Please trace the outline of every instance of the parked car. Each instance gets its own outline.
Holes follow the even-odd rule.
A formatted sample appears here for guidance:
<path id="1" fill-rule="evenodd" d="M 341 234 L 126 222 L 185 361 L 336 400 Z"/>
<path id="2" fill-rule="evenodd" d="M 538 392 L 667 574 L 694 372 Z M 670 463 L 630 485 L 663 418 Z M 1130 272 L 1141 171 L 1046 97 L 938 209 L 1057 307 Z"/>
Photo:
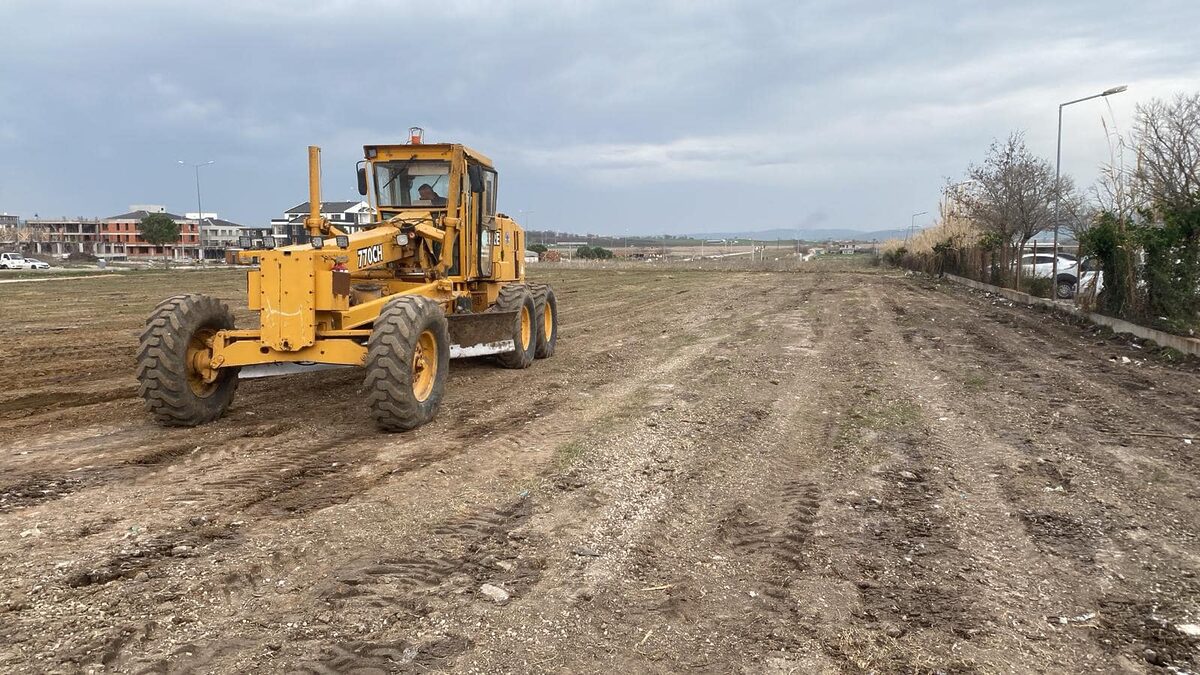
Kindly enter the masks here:
<path id="1" fill-rule="evenodd" d="M 1077 284 L 1077 289 L 1082 289 L 1085 293 L 1092 294 L 1099 293 L 1103 288 L 1103 278 L 1099 261 L 1094 258 L 1088 257 L 1084 257 L 1080 263 Z"/>
<path id="2" fill-rule="evenodd" d="M 1080 262 L 1072 255 L 1059 253 L 1058 258 L 1058 276 L 1054 285 L 1056 298 L 1067 299 L 1073 298 L 1080 285 L 1081 278 L 1085 289 L 1096 292 L 1102 288 L 1102 280 L 1098 265 L 1093 259 L 1085 258 Z M 1027 253 L 1021 257 L 1022 274 L 1050 278 L 1054 273 L 1054 262 L 1055 256 L 1051 253 Z"/>
<path id="3" fill-rule="evenodd" d="M 30 258 L 26 258 L 20 253 L 0 253 L 0 269 L 49 269 L 50 265 L 42 261 Z"/>
<path id="4" fill-rule="evenodd" d="M 1049 277 L 1053 272 L 1055 255 L 1048 253 L 1026 253 L 1021 257 L 1022 273 L 1026 275 Z M 1063 254 L 1058 256 L 1058 264 L 1059 272 L 1068 267 L 1073 268 L 1076 264 L 1074 259 Z"/>
<path id="5" fill-rule="evenodd" d="M 1055 296 L 1064 299 L 1073 297 L 1077 283 L 1076 266 L 1076 261 L 1060 253 L 1057 266 L 1058 278 L 1055 284 Z M 1021 256 L 1021 269 L 1022 275 L 1049 278 L 1054 274 L 1054 266 L 1055 256 L 1051 253 L 1028 253 Z"/>

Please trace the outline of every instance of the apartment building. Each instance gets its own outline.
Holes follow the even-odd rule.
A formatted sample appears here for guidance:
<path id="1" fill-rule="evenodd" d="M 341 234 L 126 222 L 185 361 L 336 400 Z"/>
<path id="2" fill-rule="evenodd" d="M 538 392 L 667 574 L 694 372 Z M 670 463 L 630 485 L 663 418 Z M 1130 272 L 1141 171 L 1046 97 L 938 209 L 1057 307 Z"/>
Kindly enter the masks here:
<path id="1" fill-rule="evenodd" d="M 354 232 L 372 221 L 374 214 L 368 203 L 364 201 L 333 201 L 321 203 L 320 213 L 338 228 L 347 232 Z M 308 243 L 308 234 L 303 223 L 309 214 L 309 203 L 307 201 L 285 211 L 282 218 L 272 219 L 270 227 L 281 244 Z"/>
<path id="2" fill-rule="evenodd" d="M 126 257 L 131 258 L 154 257 L 168 257 L 174 259 L 198 257 L 200 240 L 197 220 L 159 210 L 147 210 L 154 207 L 144 207 L 122 214 L 104 219 L 101 243 L 103 247 L 96 255 L 102 257 Z M 142 220 L 152 213 L 161 213 L 169 217 L 179 225 L 180 239 L 177 243 L 160 246 L 156 246 L 142 239 L 140 229 Z"/>
<path id="3" fill-rule="evenodd" d="M 90 255 L 99 255 L 103 223 L 102 219 L 74 218 L 39 218 L 28 219 L 18 234 L 18 245 L 26 253 L 56 256 L 64 256 L 74 253 L 82 253 Z"/>
<path id="4" fill-rule="evenodd" d="M 192 258 L 197 257 L 199 240 L 196 220 L 166 212 L 164 208 L 153 205 L 137 205 L 141 207 L 125 213 L 102 219 L 74 218 L 37 218 L 27 220 L 20 238 L 20 247 L 28 253 L 63 257 L 75 253 L 107 258 L 142 258 L 149 257 Z M 152 213 L 164 213 L 180 226 L 180 239 L 177 243 L 164 246 L 156 246 L 144 240 L 140 233 L 141 220 Z"/>

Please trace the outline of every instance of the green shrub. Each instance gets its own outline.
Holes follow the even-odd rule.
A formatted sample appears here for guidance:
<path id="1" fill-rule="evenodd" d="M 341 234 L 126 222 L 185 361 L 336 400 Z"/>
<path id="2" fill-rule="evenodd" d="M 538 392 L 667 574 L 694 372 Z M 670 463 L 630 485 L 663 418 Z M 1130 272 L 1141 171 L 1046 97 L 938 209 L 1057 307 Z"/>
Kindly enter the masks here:
<path id="1" fill-rule="evenodd" d="M 1100 263 L 1104 287 L 1097 299 L 1098 307 L 1102 313 L 1118 317 L 1126 317 L 1136 314 L 1135 296 L 1137 277 L 1134 261 L 1135 242 L 1131 233 L 1132 225 L 1110 212 L 1103 212 L 1097 219 L 1095 224 L 1080 237 L 1080 253 L 1095 257 Z"/>
<path id="2" fill-rule="evenodd" d="M 1148 318 L 1169 330 L 1182 331 L 1195 327 L 1200 306 L 1200 209 L 1192 208 L 1167 211 L 1160 227 L 1146 226 L 1141 229 L 1141 241 L 1145 255 L 1142 277 L 1144 281 L 1145 305 L 1143 312 Z"/>
<path id="3" fill-rule="evenodd" d="M 1037 297 L 1048 298 L 1052 297 L 1053 285 L 1049 277 L 1041 276 L 1032 276 L 1030 277 L 1024 277 L 1022 280 L 1025 287 L 1024 292 Z"/>
<path id="4" fill-rule="evenodd" d="M 576 251 L 576 258 L 581 259 L 611 259 L 615 256 L 611 250 L 598 246 L 589 246 L 585 244 L 578 247 Z"/>

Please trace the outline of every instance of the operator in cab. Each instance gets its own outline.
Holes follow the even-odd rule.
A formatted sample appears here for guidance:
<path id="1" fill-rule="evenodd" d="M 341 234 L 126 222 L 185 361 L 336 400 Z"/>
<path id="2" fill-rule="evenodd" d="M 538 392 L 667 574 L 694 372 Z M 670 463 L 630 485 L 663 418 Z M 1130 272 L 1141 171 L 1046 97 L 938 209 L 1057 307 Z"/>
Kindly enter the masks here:
<path id="1" fill-rule="evenodd" d="M 426 183 L 419 186 L 418 191 L 421 200 L 429 201 L 432 206 L 439 207 L 446 205 L 446 198 L 437 194 L 431 185 Z"/>

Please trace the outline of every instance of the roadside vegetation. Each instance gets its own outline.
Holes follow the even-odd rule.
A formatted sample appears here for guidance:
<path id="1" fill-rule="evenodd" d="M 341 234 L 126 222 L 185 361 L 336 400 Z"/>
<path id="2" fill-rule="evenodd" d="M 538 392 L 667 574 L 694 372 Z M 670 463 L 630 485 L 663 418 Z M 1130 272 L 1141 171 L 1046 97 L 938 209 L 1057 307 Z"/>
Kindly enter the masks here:
<path id="1" fill-rule="evenodd" d="M 1034 239 L 1055 226 L 1055 197 L 1059 197 L 1058 220 L 1063 240 L 1076 239 L 1080 259 L 1088 258 L 1098 274 L 1076 273 L 1073 290 L 1080 302 L 1102 313 L 1190 336 L 1200 330 L 1200 92 L 1168 100 L 1154 100 L 1137 106 L 1134 128 L 1128 135 L 1111 134 L 1111 161 L 1103 170 L 1100 181 L 1085 193 L 1078 190 L 1068 176 L 1055 182 L 1052 163 L 1031 153 L 1018 131 L 1003 142 L 994 142 L 982 163 L 968 167 L 965 180 L 947 185 L 937 224 L 905 240 L 891 240 L 881 247 L 881 257 L 889 264 L 936 275 L 951 273 L 1045 297 L 1056 295 L 1056 285 L 1051 277 L 1028 275 L 1029 253 L 1053 254 L 1049 245 Z M 1074 263 L 1060 259 L 1060 269 Z"/>
<path id="2" fill-rule="evenodd" d="M 611 250 L 598 246 L 580 245 L 574 254 L 577 259 L 589 260 L 593 259 L 600 260 L 614 259 L 615 255 Z"/>

